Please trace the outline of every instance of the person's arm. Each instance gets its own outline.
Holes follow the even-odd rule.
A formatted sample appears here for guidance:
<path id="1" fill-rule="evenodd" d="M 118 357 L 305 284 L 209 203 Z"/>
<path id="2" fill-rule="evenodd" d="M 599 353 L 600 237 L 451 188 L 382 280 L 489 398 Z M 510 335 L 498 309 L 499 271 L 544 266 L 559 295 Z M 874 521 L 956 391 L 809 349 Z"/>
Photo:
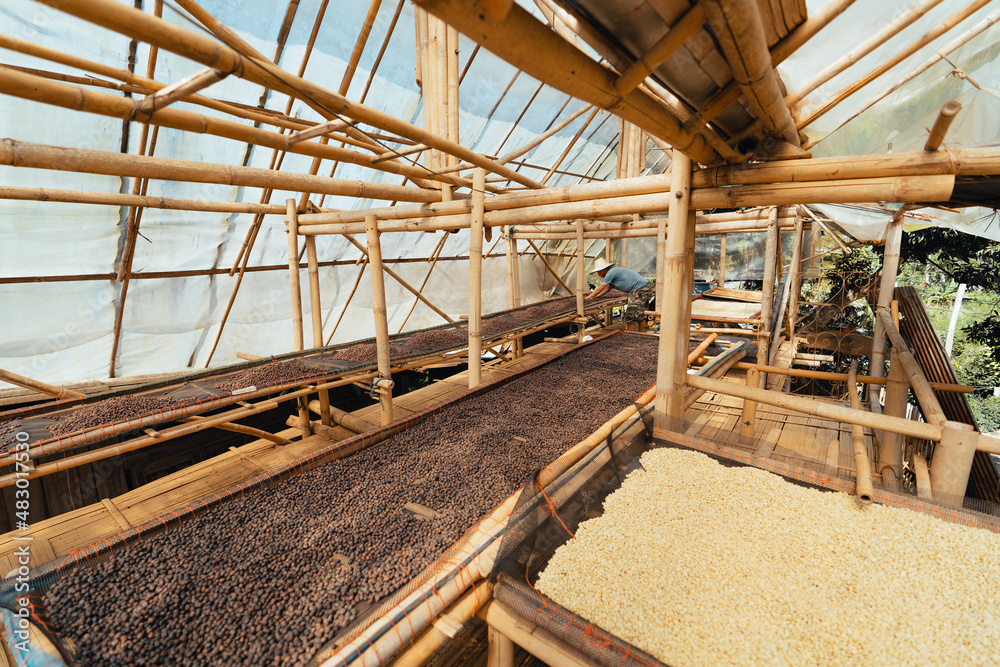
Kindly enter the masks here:
<path id="1" fill-rule="evenodd" d="M 610 283 L 606 283 L 599 284 L 599 286 L 589 293 L 584 295 L 585 298 L 593 299 L 598 298 L 606 293 L 610 290 Z"/>

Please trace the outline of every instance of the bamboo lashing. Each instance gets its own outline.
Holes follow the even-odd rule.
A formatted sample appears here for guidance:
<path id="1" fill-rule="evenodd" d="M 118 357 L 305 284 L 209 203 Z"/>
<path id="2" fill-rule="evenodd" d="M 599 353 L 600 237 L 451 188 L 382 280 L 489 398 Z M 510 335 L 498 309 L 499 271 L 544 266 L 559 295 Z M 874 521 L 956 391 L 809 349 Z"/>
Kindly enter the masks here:
<path id="1" fill-rule="evenodd" d="M 958 112 L 962 109 L 962 105 L 954 99 L 944 104 L 941 108 L 924 146 L 924 151 L 934 152 L 938 150 L 943 142 L 944 138 L 954 119 Z"/>
<path id="2" fill-rule="evenodd" d="M 377 220 L 373 215 L 366 218 L 367 253 L 371 264 L 373 307 L 376 335 L 378 377 L 385 380 L 391 379 L 391 366 L 386 306 L 385 288 L 381 250 Z M 393 421 L 392 390 L 380 385 L 378 389 L 381 411 L 381 423 L 384 427 Z"/>
<path id="3" fill-rule="evenodd" d="M 864 440 L 864 434 L 861 426 L 857 424 L 852 424 L 851 432 L 852 452 L 855 464 L 856 482 L 856 495 L 859 503 L 866 505 L 871 503 L 874 491 L 872 486 L 870 462 Z M 847 384 L 850 396 L 851 409 L 860 410 L 861 402 L 857 387 L 857 370 L 858 362 L 855 358 L 849 369 Z"/>

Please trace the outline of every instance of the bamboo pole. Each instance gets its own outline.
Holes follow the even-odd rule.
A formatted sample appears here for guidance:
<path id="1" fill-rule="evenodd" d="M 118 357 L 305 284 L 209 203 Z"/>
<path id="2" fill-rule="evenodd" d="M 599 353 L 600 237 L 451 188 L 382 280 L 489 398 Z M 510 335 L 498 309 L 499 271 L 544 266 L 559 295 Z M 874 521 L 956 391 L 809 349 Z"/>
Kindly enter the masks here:
<path id="1" fill-rule="evenodd" d="M 478 167 L 474 173 L 472 228 L 470 232 L 470 266 L 468 324 L 469 350 L 469 370 L 468 383 L 470 389 L 478 386 L 481 382 L 482 354 L 481 322 L 482 288 L 483 221 L 485 193 L 485 171 Z"/>
<path id="2" fill-rule="evenodd" d="M 711 26 L 733 75 L 755 116 L 761 120 L 766 128 L 794 146 L 800 146 L 798 131 L 782 96 L 783 88 L 769 52 L 758 5 L 737 0 L 702 0 L 708 22 Z"/>
<path id="3" fill-rule="evenodd" d="M 847 382 L 847 374 L 841 373 L 769 366 L 761 366 L 750 363 L 740 363 L 735 366 L 741 369 L 754 369 L 767 373 L 814 379 L 821 379 L 842 382 Z M 933 382 L 929 382 L 930 387 L 936 391 L 946 391 L 960 393 L 973 393 L 975 388 L 970 386 Z M 857 381 L 865 384 L 885 386 L 893 380 L 884 377 L 858 376 Z M 693 333 L 713 331 L 721 334 L 734 333 L 746 335 L 747 330 L 722 330 L 714 328 L 692 330 Z M 903 376 L 908 391 L 909 384 Z M 896 367 L 901 369 L 901 364 Z"/>
<path id="4" fill-rule="evenodd" d="M 307 256 L 311 315 L 312 325 L 312 340 L 314 348 L 323 348 L 323 324 L 318 261 L 315 237 L 305 237 L 305 244 Z M 320 412 L 323 425 L 331 427 L 329 394 L 326 390 L 319 390 L 318 395 L 322 408 Z"/>
<path id="5" fill-rule="evenodd" d="M 943 142 L 945 136 L 955 117 L 962 107 L 960 103 L 955 100 L 952 100 L 943 105 L 926 141 L 924 148 L 925 151 L 933 152 L 938 150 Z"/>
<path id="6" fill-rule="evenodd" d="M 295 199 L 289 198 L 286 202 L 287 212 L 286 216 L 288 248 L 289 278 L 291 293 L 290 303 L 292 311 L 293 343 L 295 352 L 304 350 L 304 338 L 302 304 L 299 270 L 298 231 L 296 203 Z M 311 435 L 311 425 L 305 399 L 298 399 L 299 427 L 304 438 Z"/>
<path id="7" fill-rule="evenodd" d="M 238 433 L 273 442 L 278 445 L 286 445 L 292 443 L 288 439 L 263 430 L 243 425 L 228 423 L 221 423 L 213 426 L 213 428 Z M 207 418 L 203 416 L 196 415 L 187 417 L 177 420 L 184 423 L 196 423 Z"/>
<path id="8" fill-rule="evenodd" d="M 883 252 L 883 263 L 877 300 L 876 311 L 887 311 L 893 299 L 897 274 L 899 269 L 902 234 L 902 222 L 900 216 L 900 220 L 890 221 L 886 228 L 886 240 Z M 869 368 L 872 375 L 878 377 L 884 376 L 884 365 L 886 357 L 886 330 L 884 321 L 876 316 L 872 336 L 872 350 Z"/>
<path id="9" fill-rule="evenodd" d="M 913 466 L 916 479 L 917 495 L 919 499 L 928 502 L 934 502 L 927 460 L 922 454 L 916 453 L 913 457 Z"/>
<path id="10" fill-rule="evenodd" d="M 600 109 L 595 107 L 562 152 L 543 177 L 539 183 L 544 186 L 565 160 L 575 145 L 586 129 L 596 116 Z"/>
<path id="11" fill-rule="evenodd" d="M 855 464 L 856 482 L 856 496 L 860 504 L 867 505 L 871 503 L 874 491 L 872 486 L 870 461 L 864 441 L 864 434 L 861 426 L 857 424 L 852 424 L 851 433 L 852 451 Z M 850 396 L 851 409 L 860 410 L 861 402 L 857 387 L 857 369 L 858 363 L 855 358 L 850 367 L 847 384 Z"/>
<path id="12" fill-rule="evenodd" d="M 503 22 L 483 21 L 477 4 L 454 0 L 421 0 L 418 4 L 440 17 L 480 44 L 488 43 L 495 54 L 540 81 L 544 81 L 563 92 L 606 109 L 613 109 L 619 116 L 637 124 L 649 133 L 673 144 L 699 162 L 709 163 L 717 158 L 717 153 L 700 134 L 684 142 L 680 142 L 680 121 L 650 96 L 636 89 L 622 96 L 613 88 L 617 77 L 558 35 L 520 6 L 514 5 Z"/>
<path id="13" fill-rule="evenodd" d="M 779 231 L 776 224 L 778 213 L 777 208 L 773 208 L 770 213 L 765 250 L 761 308 L 760 315 L 762 336 L 758 337 L 758 347 L 757 358 L 758 364 L 767 363 L 770 359 L 769 349 L 772 343 L 773 333 L 771 329 L 771 316 L 773 305 L 773 298 L 775 283 L 775 271 L 778 261 L 778 239 Z M 766 373 L 761 373 L 759 386 L 766 387 Z"/>
<path id="14" fill-rule="evenodd" d="M 800 214 L 804 212 L 812 219 L 814 223 L 832 239 L 844 254 L 851 254 L 852 250 L 847 246 L 843 242 L 835 233 L 806 206 L 801 206 L 797 208 Z"/>
<path id="15" fill-rule="evenodd" d="M 720 233 L 720 252 L 719 275 L 719 280 L 718 285 L 723 288 L 725 287 L 726 277 L 727 244 L 727 233 Z"/>
<path id="16" fill-rule="evenodd" d="M 132 155 L 101 151 L 50 146 L 4 139 L 0 151 L 0 164 L 46 169 L 170 180 L 315 192 L 352 197 L 427 202 L 438 200 L 435 192 L 407 187 L 287 173 L 258 168 L 244 167 Z"/>
<path id="17" fill-rule="evenodd" d="M 585 325 L 586 320 L 584 308 L 584 293 L 586 284 L 585 263 L 585 251 L 583 233 L 583 220 L 577 221 L 577 233 L 576 237 L 577 251 L 577 284 L 576 297 L 577 319 L 577 343 L 578 345 L 583 343 Z"/>
<path id="18" fill-rule="evenodd" d="M 785 97 L 785 103 L 790 107 L 798 103 L 824 83 L 844 71 L 927 13 L 931 9 L 939 4 L 942 0 L 925 0 L 919 4 L 908 8 L 900 14 L 892 21 L 859 45 L 832 62 L 826 67 Z"/>
<path id="19" fill-rule="evenodd" d="M 210 38 L 196 34 L 110 0 L 41 0 L 44 4 L 117 32 L 128 35 L 195 61 L 222 71 L 237 72 L 245 79 L 301 99 L 329 120 L 332 114 L 340 114 L 357 121 L 452 154 L 529 187 L 538 187 L 534 181 L 442 137 L 431 134 L 388 114 L 357 103 L 282 70 L 270 62 L 248 59 L 242 56 L 235 50 L 219 44 Z"/>
<path id="20" fill-rule="evenodd" d="M 385 286 L 379 234 L 376 218 L 370 215 L 366 220 L 367 250 L 372 269 L 373 310 L 374 314 L 379 378 L 387 380 L 391 378 L 391 365 L 386 308 Z M 379 399 L 381 407 L 381 424 L 385 426 L 393 421 L 393 409 L 391 388 L 379 387 Z"/>
<path id="21" fill-rule="evenodd" d="M 665 286 L 663 303 L 659 306 L 661 313 L 661 328 L 658 346 L 658 357 L 656 391 L 654 410 L 661 418 L 683 419 L 687 347 L 689 324 L 684 322 L 685 301 L 690 301 L 690 293 L 684 293 L 686 260 L 685 254 L 686 230 L 691 194 L 690 190 L 691 162 L 683 153 L 675 150 L 671 167 L 671 201 L 664 255 L 659 260 L 664 266 L 663 273 Z"/>
<path id="22" fill-rule="evenodd" d="M 62 386 L 56 386 L 26 377 L 6 370 L 0 369 L 0 380 L 15 385 L 61 399 L 84 398 L 84 394 L 66 388 Z"/>
<path id="23" fill-rule="evenodd" d="M 944 424 L 946 418 L 934 393 L 916 360 L 911 353 L 902 337 L 894 325 L 888 312 L 884 310 L 877 310 L 876 315 L 881 321 L 885 331 L 899 355 L 900 360 L 910 380 L 910 384 L 917 398 L 925 418 L 930 423 L 937 425 Z"/>
<path id="24" fill-rule="evenodd" d="M 841 102 L 885 74 L 989 3 L 991 0 L 974 0 L 970 4 L 952 15 L 890 58 L 880 63 L 877 67 L 831 96 L 809 111 L 808 115 L 798 121 L 798 127 L 802 128 L 824 115 Z"/>

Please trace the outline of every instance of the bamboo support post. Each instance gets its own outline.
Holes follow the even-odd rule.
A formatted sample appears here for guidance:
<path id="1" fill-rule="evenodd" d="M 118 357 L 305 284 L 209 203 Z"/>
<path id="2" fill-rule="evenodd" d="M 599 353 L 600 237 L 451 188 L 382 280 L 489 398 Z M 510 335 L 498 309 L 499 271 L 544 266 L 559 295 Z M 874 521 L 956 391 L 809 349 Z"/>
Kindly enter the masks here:
<path id="1" fill-rule="evenodd" d="M 883 253 L 883 262 L 877 299 L 876 311 L 884 311 L 888 310 L 893 299 L 897 273 L 899 267 L 902 236 L 902 219 L 891 221 L 886 227 L 886 240 Z M 869 367 L 871 375 L 878 377 L 884 376 L 884 365 L 886 357 L 886 325 L 881 318 L 876 317 L 872 337 L 872 351 Z"/>
<path id="2" fill-rule="evenodd" d="M 941 424 L 943 430 L 941 439 L 935 446 L 930 468 L 930 481 L 935 501 L 940 504 L 956 507 L 962 507 L 979 435 L 971 425 L 952 421 L 945 421 Z"/>
<path id="3" fill-rule="evenodd" d="M 312 339 L 314 348 L 323 348 L 323 325 L 318 260 L 315 237 L 307 236 L 305 240 L 308 268 L 310 302 L 312 326 Z M 320 390 L 319 399 L 322 408 L 320 412 L 323 425 L 331 426 L 329 396 L 327 390 Z"/>
<path id="4" fill-rule="evenodd" d="M 374 319 L 375 327 L 379 378 L 387 380 L 391 378 L 391 362 L 390 358 L 384 275 L 379 233 L 375 216 L 367 216 L 366 221 L 367 247 L 368 257 L 371 265 Z M 393 421 L 392 393 L 390 388 L 382 386 L 378 390 L 381 409 L 381 425 L 387 425 Z"/>
<path id="5" fill-rule="evenodd" d="M 871 504 L 874 491 L 872 486 L 870 461 L 865 444 L 863 431 L 861 425 L 853 424 L 851 430 L 852 451 L 855 464 L 856 482 L 856 495 L 860 504 Z M 857 387 L 857 369 L 858 363 L 855 359 L 851 364 L 847 383 L 850 396 L 851 407 L 855 410 L 860 410 L 861 404 L 859 393 Z"/>
<path id="6" fill-rule="evenodd" d="M 583 220 L 577 221 L 577 234 L 576 238 L 577 248 L 577 279 L 576 302 L 578 326 L 578 344 L 582 344 L 584 335 L 585 322 L 584 301 L 584 293 L 586 284 L 585 263 L 585 251 L 583 233 Z"/>
<path id="7" fill-rule="evenodd" d="M 776 267 L 779 262 L 779 229 L 777 225 L 778 209 L 775 207 L 770 210 L 765 249 L 764 268 L 760 317 L 761 321 L 761 336 L 758 336 L 758 347 L 757 356 L 758 364 L 767 364 L 770 360 L 770 347 L 774 342 L 773 337 L 774 333 L 771 329 L 771 318 L 773 306 Z M 761 373 L 760 382 L 761 387 L 766 386 L 766 373 Z"/>
<path id="8" fill-rule="evenodd" d="M 727 248 L 727 234 L 723 232 L 720 236 L 720 252 L 719 273 L 718 286 L 724 289 L 726 280 Z"/>
<path id="9" fill-rule="evenodd" d="M 919 365 L 894 325 L 888 312 L 879 310 L 877 315 L 890 339 L 910 380 L 910 384 L 919 403 L 922 411 L 927 422 L 938 425 L 942 424 L 947 420 L 935 395 Z"/>
<path id="10" fill-rule="evenodd" d="M 58 398 L 83 398 L 84 394 L 60 386 L 56 386 L 36 380 L 8 371 L 0 369 L 0 381 L 2 381 Z"/>
<path id="11" fill-rule="evenodd" d="M 905 418 L 909 386 L 905 372 L 897 350 L 893 350 L 890 362 L 883 413 L 895 417 Z M 891 468 L 897 480 L 902 470 L 902 462 L 904 441 L 899 435 L 891 432 L 879 431 L 878 471 L 880 475 L 885 468 Z M 873 397 L 878 392 L 872 392 Z"/>
<path id="12" fill-rule="evenodd" d="M 481 382 L 482 356 L 481 322 L 482 294 L 483 228 L 485 173 L 484 169 L 478 168 L 474 172 L 472 227 L 470 231 L 470 273 L 468 299 L 468 345 L 469 353 L 468 380 L 469 388 L 476 388 Z"/>
<path id="13" fill-rule="evenodd" d="M 801 290 L 801 282 L 802 270 L 801 261 L 804 239 L 802 216 L 796 215 L 795 238 L 791 263 L 789 280 L 786 285 L 786 290 L 790 290 L 787 322 L 788 340 L 795 345 L 795 329 L 799 314 L 799 301 Z"/>
<path id="14" fill-rule="evenodd" d="M 655 414 L 678 420 L 683 418 L 687 347 L 689 323 L 684 321 L 684 312 L 691 297 L 684 274 L 687 267 L 685 248 L 687 237 L 686 229 L 689 217 L 691 160 L 676 150 L 671 168 L 671 192 L 667 233 L 664 256 L 657 258 L 664 266 L 664 299 L 659 307 L 661 327 L 659 340 L 655 408 Z"/>
<path id="15" fill-rule="evenodd" d="M 749 438 L 753 436 L 756 422 L 756 414 L 757 402 L 751 399 L 744 398 L 742 409 L 740 425 L 740 432 L 742 437 Z M 757 389 L 761 385 L 760 378 L 762 374 L 755 366 L 746 371 L 746 387 Z"/>
<path id="16" fill-rule="evenodd" d="M 292 313 L 293 339 L 294 351 L 304 351 L 304 342 L 303 319 L 299 267 L 298 232 L 296 200 L 289 198 L 286 202 L 286 214 L 288 249 L 289 279 L 291 294 L 290 302 Z M 304 399 L 298 399 L 299 427 L 304 438 L 311 434 L 309 414 Z"/>
<path id="17" fill-rule="evenodd" d="M 943 142 L 945 136 L 955 117 L 962 107 L 955 99 L 942 106 L 937 117 L 924 146 L 924 150 L 932 152 L 937 151 Z"/>

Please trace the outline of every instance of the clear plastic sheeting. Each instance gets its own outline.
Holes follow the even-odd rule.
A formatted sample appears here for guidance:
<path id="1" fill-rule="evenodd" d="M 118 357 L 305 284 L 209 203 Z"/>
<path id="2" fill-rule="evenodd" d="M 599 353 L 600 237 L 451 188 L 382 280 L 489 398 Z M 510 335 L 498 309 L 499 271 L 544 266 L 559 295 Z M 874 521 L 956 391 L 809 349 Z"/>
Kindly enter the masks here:
<path id="1" fill-rule="evenodd" d="M 54 384 L 108 377 L 117 311 L 123 303 L 115 376 L 127 376 L 202 367 L 206 363 L 237 281 L 229 274 L 255 215 L 145 209 L 142 214 L 127 291 L 114 278 L 122 261 L 128 208 L 0 199 L 0 293 L 7 322 L 0 332 L 0 367 Z M 480 48 L 461 85 L 461 143 L 489 156 L 513 151 L 585 105 L 534 80 Z M 266 356 L 290 351 L 293 347 L 285 224 L 281 215 L 265 215 L 211 365 L 235 363 L 238 351 Z M 423 108 L 414 70 L 413 5 L 405 3 L 370 87 L 367 82 L 396 9 L 396 3 L 382 3 L 346 97 L 422 127 Z M 0 138 L 109 152 L 138 153 L 142 125 L 4 96 L 0 96 Z M 429 258 L 442 234 L 386 234 L 381 238 L 385 263 L 455 321 L 467 314 L 469 233 L 449 234 L 432 273 Z M 29 0 L 11 0 L 0 5 L 0 21 L 4 34 L 120 69 L 128 65 L 130 40 Z M 370 269 L 358 280 L 360 252 L 342 236 L 317 236 L 325 336 L 338 344 L 374 335 Z M 303 77 L 336 92 L 340 87 L 370 3 L 356 0 L 329 6 Z M 215 164 L 270 168 L 274 150 L 222 138 L 161 128 L 147 144 L 147 155 Z M 603 110 L 592 119 L 547 185 L 562 185 L 615 175 L 618 122 Z M 286 4 L 213 1 L 202 6 L 267 58 L 275 57 Z M 134 179 L 0 166 L 0 184 L 131 194 Z M 146 184 L 148 196 L 230 202 L 260 203 L 263 194 L 259 188 L 154 180 Z M 445 320 L 387 274 L 387 311 L 391 333 L 443 324 Z M 510 165 L 539 181 L 586 123 L 589 112 Z M 290 73 L 298 73 L 321 1 L 303 0 L 297 6 L 278 64 Z M 501 238 L 483 264 L 483 313 L 508 308 L 505 243 Z M 522 304 L 539 301 L 556 283 L 528 252 L 520 266 Z M 208 97 L 256 106 L 265 90 L 232 75 L 201 92 Z M 204 67 L 160 48 L 151 78 L 170 84 Z M 402 176 L 324 160 L 317 174 L 400 185 Z M 4 63 L 78 76 L 91 73 L 6 50 Z M 381 201 L 314 195 L 311 200 L 320 207 L 350 209 L 388 205 Z M 209 33 L 175 4 L 164 3 L 163 19 L 188 31 Z M 309 174 L 312 157 L 285 153 L 281 170 Z M 301 270 L 306 344 L 312 345 L 307 272 Z M 139 43 L 133 72 L 149 76 L 149 46 Z M 269 90 L 264 98 L 266 109 L 284 113 L 289 97 Z M 289 115 L 313 121 L 324 121 L 314 110 L 296 100 Z M 219 111 L 181 101 L 173 107 L 211 117 L 225 117 Z M 475 45 L 462 37 L 459 63 L 464 71 Z M 300 193 L 275 191 L 268 202 L 281 205 Z M 122 96 L 112 88 L 92 88 L 102 94 Z M 386 148 L 405 149 L 408 145 L 387 143 Z"/>
<path id="2" fill-rule="evenodd" d="M 966 209 L 957 213 L 940 209 L 922 208 L 906 212 L 903 219 L 904 231 L 911 231 L 928 227 L 940 227 L 1000 240 L 1000 223 L 995 212 L 979 208 Z M 883 209 L 872 206 L 823 204 L 809 206 L 836 223 L 836 225 L 859 241 L 884 243 L 888 224 L 899 205 Z"/>

